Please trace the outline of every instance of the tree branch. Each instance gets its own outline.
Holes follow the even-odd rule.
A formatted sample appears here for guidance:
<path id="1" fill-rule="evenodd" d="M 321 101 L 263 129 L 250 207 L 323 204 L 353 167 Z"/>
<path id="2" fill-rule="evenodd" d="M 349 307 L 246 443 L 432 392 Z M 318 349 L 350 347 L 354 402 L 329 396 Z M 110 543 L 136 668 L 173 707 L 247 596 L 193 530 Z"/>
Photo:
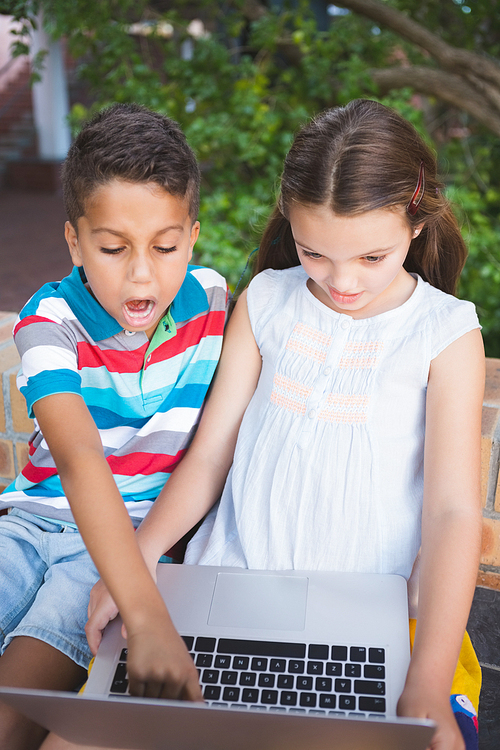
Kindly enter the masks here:
<path id="1" fill-rule="evenodd" d="M 500 117 L 492 109 L 490 102 L 476 89 L 459 76 L 453 74 L 423 66 L 413 66 L 382 69 L 370 69 L 370 74 L 382 93 L 395 89 L 409 87 L 418 92 L 426 95 L 435 96 L 453 106 L 467 112 L 497 135 L 500 136 Z"/>
<path id="2" fill-rule="evenodd" d="M 412 43 L 425 49 L 444 69 L 461 75 L 467 69 L 480 78 L 488 80 L 500 87 L 500 66 L 484 56 L 467 50 L 454 47 L 446 43 L 438 36 L 410 18 L 403 13 L 391 7 L 380 0 L 338 0 L 338 5 L 349 9 L 389 28 Z"/>

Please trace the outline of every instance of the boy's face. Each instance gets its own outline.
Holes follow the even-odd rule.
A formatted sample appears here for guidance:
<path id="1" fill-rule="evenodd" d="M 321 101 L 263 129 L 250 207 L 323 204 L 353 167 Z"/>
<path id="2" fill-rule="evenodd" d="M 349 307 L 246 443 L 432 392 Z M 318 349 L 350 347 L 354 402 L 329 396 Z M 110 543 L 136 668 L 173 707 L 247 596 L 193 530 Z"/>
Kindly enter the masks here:
<path id="1" fill-rule="evenodd" d="M 199 233 L 199 222 L 192 223 L 187 200 L 173 196 L 155 183 L 132 183 L 116 179 L 97 189 L 87 203 L 85 215 L 79 218 L 77 224 L 78 234 L 68 221 L 65 227 L 65 235 L 73 262 L 77 266 L 83 266 L 91 292 L 104 309 L 128 331 L 145 331 L 150 339 L 158 323 L 175 297 L 184 280 L 188 264 Z"/>

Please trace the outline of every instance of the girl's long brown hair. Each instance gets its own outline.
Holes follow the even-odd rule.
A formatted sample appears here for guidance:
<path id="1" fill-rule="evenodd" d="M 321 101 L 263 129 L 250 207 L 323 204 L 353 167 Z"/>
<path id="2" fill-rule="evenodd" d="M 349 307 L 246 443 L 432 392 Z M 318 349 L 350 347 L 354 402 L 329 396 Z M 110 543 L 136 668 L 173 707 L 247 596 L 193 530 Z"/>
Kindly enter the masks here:
<path id="1" fill-rule="evenodd" d="M 265 228 L 253 273 L 269 268 L 282 269 L 300 265 L 288 218 L 289 209 L 294 204 L 305 206 L 328 206 L 335 214 L 350 216 L 377 209 L 407 206 L 417 186 L 421 162 L 424 166 L 425 192 L 414 216 L 404 213 L 411 229 L 424 222 L 423 230 L 411 243 L 404 266 L 407 271 L 416 273 L 434 286 L 453 295 L 467 255 L 467 250 L 449 203 L 442 193 L 443 186 L 437 179 L 435 157 L 413 126 L 393 110 L 377 102 L 362 99 L 352 101 L 346 106 L 329 110 L 316 117 L 298 133 L 285 160 L 278 202 Z"/>

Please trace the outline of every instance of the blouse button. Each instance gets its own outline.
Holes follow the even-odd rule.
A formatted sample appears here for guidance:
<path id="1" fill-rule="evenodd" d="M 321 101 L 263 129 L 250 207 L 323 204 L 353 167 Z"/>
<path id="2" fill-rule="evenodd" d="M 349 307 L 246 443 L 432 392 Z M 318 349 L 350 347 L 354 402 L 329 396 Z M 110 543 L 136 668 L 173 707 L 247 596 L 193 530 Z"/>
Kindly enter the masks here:
<path id="1" fill-rule="evenodd" d="M 325 366 L 324 372 L 323 370 L 324 375 L 329 375 L 331 372 L 332 367 L 328 366 L 326 368 Z"/>
<path id="2" fill-rule="evenodd" d="M 345 329 L 349 328 L 350 325 L 348 320 L 344 319 L 341 323 L 341 328 L 345 330 Z"/>
<path id="3" fill-rule="evenodd" d="M 309 411 L 308 416 L 311 419 L 315 418 L 316 414 L 316 410 L 313 409 Z"/>

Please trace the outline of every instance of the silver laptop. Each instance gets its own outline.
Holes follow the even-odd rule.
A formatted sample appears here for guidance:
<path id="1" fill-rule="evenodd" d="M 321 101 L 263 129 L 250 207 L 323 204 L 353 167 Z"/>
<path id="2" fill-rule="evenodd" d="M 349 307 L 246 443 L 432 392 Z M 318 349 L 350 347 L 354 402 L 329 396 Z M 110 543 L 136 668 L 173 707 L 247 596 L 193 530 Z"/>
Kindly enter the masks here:
<path id="1" fill-rule="evenodd" d="M 0 688 L 0 698 L 64 738 L 82 744 L 149 750 L 281 750 L 426 750 L 435 726 L 429 721 L 395 718 L 397 701 L 402 691 L 409 661 L 408 615 L 406 581 L 399 576 L 293 571 L 261 571 L 203 566 L 159 565 L 158 584 L 176 626 L 197 664 L 206 704 L 132 698 L 128 694 L 126 651 L 119 617 L 107 627 L 83 696 L 67 693 Z"/>

